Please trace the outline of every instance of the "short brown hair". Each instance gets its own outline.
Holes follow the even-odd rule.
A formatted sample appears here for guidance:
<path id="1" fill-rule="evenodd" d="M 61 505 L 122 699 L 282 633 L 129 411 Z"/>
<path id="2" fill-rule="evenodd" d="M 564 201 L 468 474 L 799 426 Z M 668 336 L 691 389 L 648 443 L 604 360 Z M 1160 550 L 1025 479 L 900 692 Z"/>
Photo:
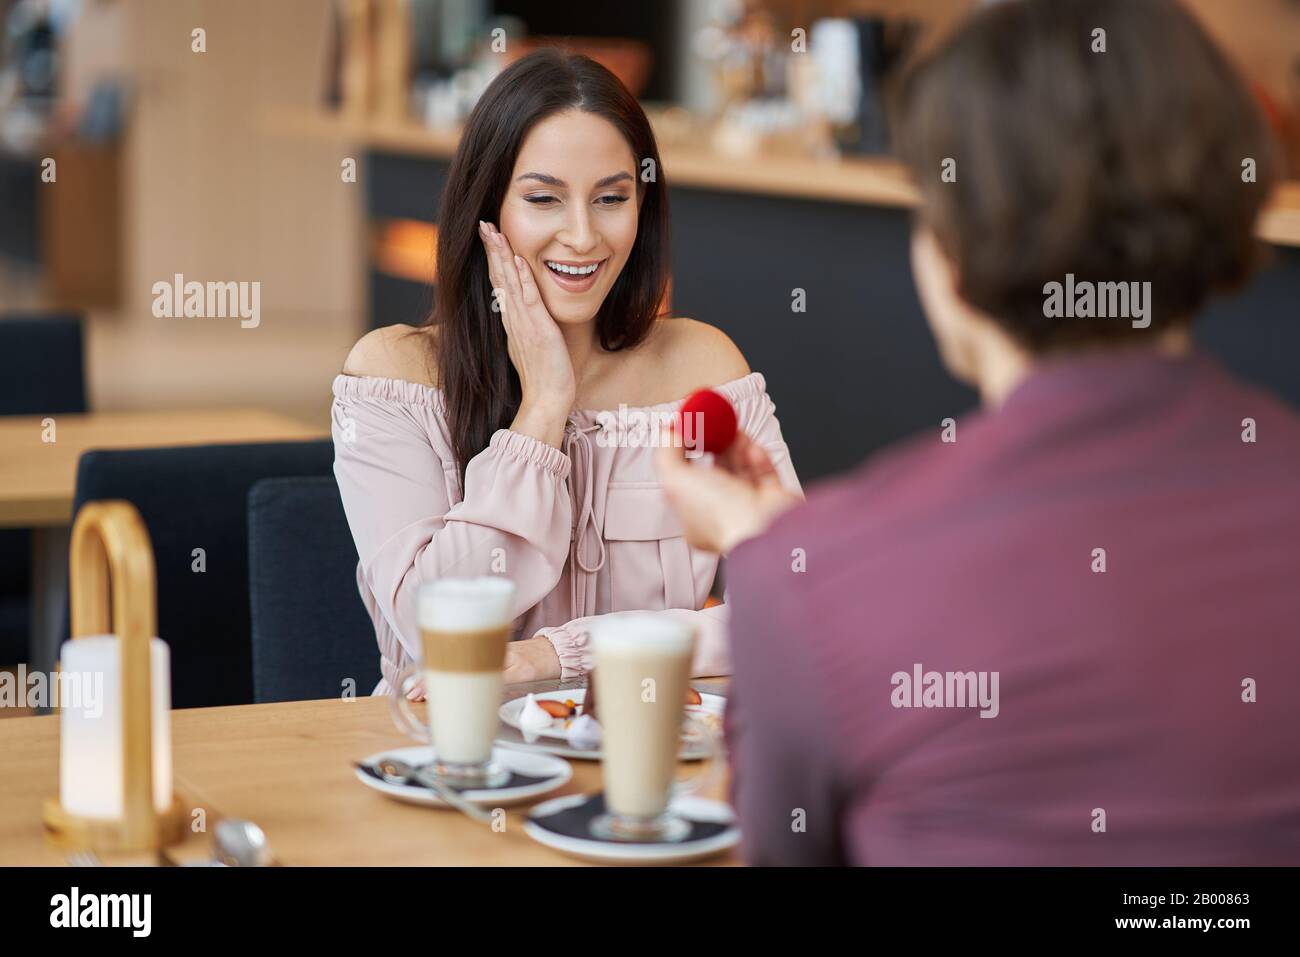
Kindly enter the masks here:
<path id="1" fill-rule="evenodd" d="M 1198 24 L 1173 0 L 1009 0 L 980 13 L 906 71 L 895 93 L 893 111 L 897 151 L 915 178 L 924 202 L 918 214 L 955 265 L 958 294 L 1034 351 L 1157 332 L 1190 320 L 1210 295 L 1244 283 L 1259 261 L 1263 245 L 1254 238 L 1255 220 L 1277 176 L 1278 148 L 1242 80 Z M 1151 326 L 1136 330 L 1127 322 L 1046 318 L 1044 285 L 1067 277 L 1097 283 L 1151 281 Z M 1255 183 L 1243 182 L 1243 161 L 1255 160 Z M 944 163 L 955 160 L 956 182 L 944 182 Z M 1093 52 L 1097 29 L 1104 30 L 1105 52 Z"/>

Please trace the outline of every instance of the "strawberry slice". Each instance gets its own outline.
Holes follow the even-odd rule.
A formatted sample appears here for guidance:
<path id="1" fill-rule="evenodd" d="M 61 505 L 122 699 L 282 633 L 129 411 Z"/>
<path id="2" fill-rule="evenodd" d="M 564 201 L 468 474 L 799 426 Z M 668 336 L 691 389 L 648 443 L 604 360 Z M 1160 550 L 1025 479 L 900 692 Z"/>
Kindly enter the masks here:
<path id="1" fill-rule="evenodd" d="M 536 702 L 546 713 L 555 718 L 567 718 L 572 716 L 576 710 L 570 703 L 547 699 L 538 699 Z"/>

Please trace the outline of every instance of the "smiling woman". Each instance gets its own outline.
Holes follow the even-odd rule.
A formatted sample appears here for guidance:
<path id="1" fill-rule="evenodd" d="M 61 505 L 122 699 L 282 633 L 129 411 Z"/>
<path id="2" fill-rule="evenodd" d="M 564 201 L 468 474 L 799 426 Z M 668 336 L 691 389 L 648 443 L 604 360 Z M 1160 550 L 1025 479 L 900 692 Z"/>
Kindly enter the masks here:
<path id="1" fill-rule="evenodd" d="M 668 277 L 668 209 L 663 177 L 639 175 L 661 167 L 651 128 L 636 99 L 606 69 L 584 57 L 543 50 L 515 63 L 490 84 L 467 123 L 445 187 L 439 222 L 435 311 L 423 329 L 379 329 L 356 345 L 334 387 L 335 470 L 360 559 L 357 582 L 376 629 L 386 690 L 399 670 L 419 653 L 418 594 L 423 585 L 446 576 L 506 575 L 516 581 L 515 621 L 504 667 L 509 682 L 578 675 L 589 669 L 588 635 L 598 617 L 621 610 L 652 611 L 682 619 L 696 632 L 694 675 L 727 674 L 726 604 L 706 608 L 720 556 L 691 548 L 667 503 L 647 441 L 603 410 L 671 414 L 687 394 L 713 386 L 735 407 L 740 428 L 766 449 L 787 488 L 800 489 L 764 383 L 725 334 L 701 322 L 659 315 Z"/>
<path id="2" fill-rule="evenodd" d="M 545 441 L 544 423 L 566 413 L 576 397 L 579 375 L 594 375 L 606 354 L 634 348 L 647 337 L 660 307 L 669 272 L 667 193 L 661 181 L 641 182 L 635 175 L 643 159 L 659 170 L 659 155 L 650 125 L 636 100 L 611 73 L 588 58 L 547 50 L 523 58 L 504 71 L 483 95 L 469 119 L 450 170 L 441 211 L 437 303 L 429 323 L 438 329 L 437 369 L 449 403 L 449 423 L 460 469 L 485 446 L 496 429 L 515 425 Z M 543 309 L 510 309 L 507 292 L 525 282 L 533 284 Z M 579 271 L 596 267 L 585 279 Z"/>

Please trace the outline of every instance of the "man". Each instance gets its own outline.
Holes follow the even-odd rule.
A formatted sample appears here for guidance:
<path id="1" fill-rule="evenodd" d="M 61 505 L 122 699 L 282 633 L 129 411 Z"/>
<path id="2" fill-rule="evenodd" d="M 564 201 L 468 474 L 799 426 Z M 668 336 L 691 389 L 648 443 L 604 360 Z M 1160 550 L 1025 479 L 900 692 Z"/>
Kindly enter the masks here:
<path id="1" fill-rule="evenodd" d="M 743 437 L 711 469 L 687 461 L 678 448 L 657 451 L 662 480 L 693 545 L 728 553 L 734 677 L 727 729 L 734 760 L 733 792 L 750 861 L 774 864 L 1164 865 L 1300 864 L 1300 415 L 1270 396 L 1237 381 L 1193 349 L 1188 324 L 1208 297 L 1245 280 L 1255 259 L 1254 222 L 1272 184 L 1273 146 L 1243 85 L 1193 20 L 1171 0 L 1015 0 L 983 11 L 908 74 L 897 104 L 898 146 L 923 195 L 913 239 L 913 268 L 921 300 L 946 367 L 981 392 L 981 411 L 879 456 L 852 475 L 815 489 L 802 506 L 782 490 L 761 451 Z M 1252 158 L 1259 177 L 1245 182 L 1241 158 Z"/>

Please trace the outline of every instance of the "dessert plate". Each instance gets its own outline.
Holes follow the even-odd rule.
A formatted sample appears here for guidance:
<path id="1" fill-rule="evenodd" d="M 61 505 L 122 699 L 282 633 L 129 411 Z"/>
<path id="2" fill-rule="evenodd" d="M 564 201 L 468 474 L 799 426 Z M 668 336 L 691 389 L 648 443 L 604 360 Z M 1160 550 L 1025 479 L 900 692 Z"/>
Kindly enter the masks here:
<path id="1" fill-rule="evenodd" d="M 603 794 L 563 796 L 540 804 L 529 812 L 524 829 L 531 838 L 548 847 L 579 858 L 606 863 L 639 864 L 677 864 L 709 857 L 732 848 L 739 842 L 740 834 L 731 809 L 724 803 L 695 796 L 675 798 L 670 805 L 671 810 L 691 823 L 692 831 L 684 841 L 657 843 L 630 843 L 606 841 L 590 835 L 590 822 L 605 811 Z"/>
<path id="2" fill-rule="evenodd" d="M 514 805 L 544 795 L 566 784 L 572 778 L 572 769 L 566 761 L 548 754 L 493 747 L 492 760 L 510 772 L 510 779 L 503 787 L 465 790 L 459 793 L 469 801 L 491 807 Z M 365 785 L 387 796 L 409 803 L 438 807 L 448 806 L 435 792 L 416 783 L 404 784 L 391 784 L 361 768 L 355 768 L 356 777 Z M 431 747 L 419 745 L 380 752 L 365 759 L 361 764 L 373 766 L 383 759 L 394 758 L 414 766 L 428 764 L 432 758 Z"/>
<path id="3" fill-rule="evenodd" d="M 569 743 L 564 719 L 553 718 L 551 728 L 535 731 L 524 731 L 520 724 L 520 715 L 527 700 L 527 695 L 505 702 L 499 709 L 500 720 L 512 731 L 498 735 L 497 744 L 505 747 L 580 759 L 597 760 L 601 759 L 601 749 L 579 749 Z M 726 700 L 723 696 L 701 692 L 701 704 L 687 705 L 683 711 L 687 715 L 710 722 L 718 735 L 722 734 L 722 721 Z M 580 688 L 534 694 L 535 700 L 571 701 L 580 706 L 585 699 L 585 689 Z M 706 749 L 694 743 L 684 735 L 682 750 L 678 757 L 683 760 L 698 760 L 708 755 Z"/>

